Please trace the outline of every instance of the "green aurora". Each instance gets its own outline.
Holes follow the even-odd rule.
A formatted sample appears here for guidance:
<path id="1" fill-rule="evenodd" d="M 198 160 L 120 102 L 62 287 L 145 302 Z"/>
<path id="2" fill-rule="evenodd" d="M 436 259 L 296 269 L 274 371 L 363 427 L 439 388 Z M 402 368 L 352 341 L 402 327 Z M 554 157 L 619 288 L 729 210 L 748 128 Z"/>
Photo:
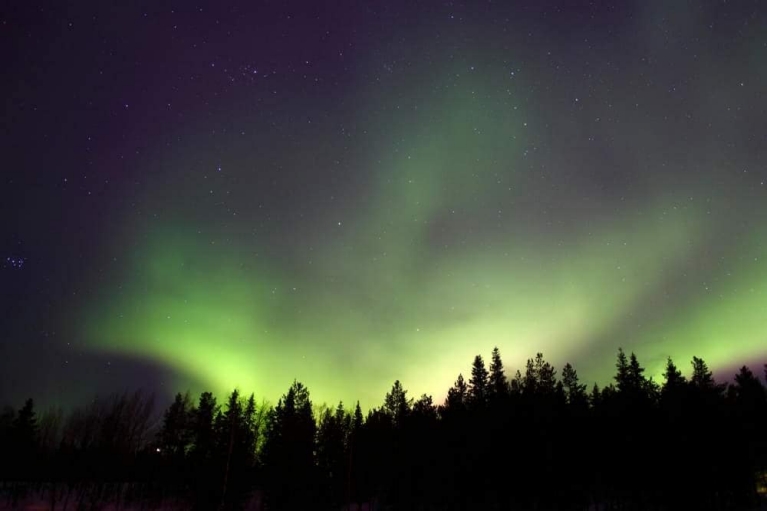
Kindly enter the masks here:
<path id="1" fill-rule="evenodd" d="M 636 350 L 657 380 L 667 355 L 682 361 L 697 355 L 720 367 L 763 354 L 767 274 L 758 260 L 765 239 L 755 234 L 751 245 L 737 251 L 751 263 L 740 263 L 724 276 L 700 268 L 694 277 L 712 284 L 689 297 L 674 290 L 673 275 L 700 256 L 706 241 L 706 212 L 694 202 L 678 209 L 673 197 L 660 197 L 638 209 L 617 210 L 614 218 L 592 217 L 576 232 L 530 226 L 524 208 L 539 207 L 525 198 L 537 192 L 523 180 L 493 178 L 522 152 L 509 134 L 520 129 L 519 117 L 497 107 L 504 101 L 485 98 L 478 109 L 471 98 L 463 109 L 436 107 L 408 133 L 391 129 L 408 143 L 387 160 L 377 159 L 368 165 L 376 169 L 363 204 L 355 206 L 355 215 L 316 212 L 315 234 L 297 233 L 287 261 L 260 256 L 259 242 L 233 230 L 230 243 L 213 241 L 180 223 L 169 222 L 146 232 L 127 263 L 118 294 L 108 287 L 87 314 L 87 337 L 93 349 L 153 359 L 174 369 L 179 375 L 173 386 L 224 393 L 235 386 L 275 400 L 295 377 L 306 383 L 318 401 L 359 400 L 365 406 L 375 406 L 395 379 L 401 379 L 414 394 L 425 392 L 441 397 L 459 372 L 467 372 L 472 356 L 499 346 L 509 369 L 516 370 L 539 350 L 559 366 L 570 360 L 589 378 L 604 384 L 610 378 L 614 353 L 619 345 Z M 477 143 L 471 136 L 476 125 L 491 134 Z"/>
<path id="2" fill-rule="evenodd" d="M 413 394 L 430 393 L 440 400 L 459 372 L 467 373 L 473 356 L 499 346 L 510 375 L 539 351 L 559 368 L 569 360 L 587 382 L 608 383 L 619 346 L 636 353 L 657 381 L 668 355 L 683 369 L 694 354 L 723 369 L 765 355 L 767 328 L 767 217 L 763 190 L 754 191 L 742 175 L 723 175 L 724 159 L 701 138 L 700 154 L 691 156 L 669 145 L 668 137 L 639 125 L 641 115 L 632 103 L 597 107 L 620 109 L 627 121 L 594 150 L 584 140 L 602 116 L 577 112 L 574 122 L 551 126 L 546 117 L 567 106 L 526 93 L 547 78 L 482 65 L 494 59 L 479 50 L 465 52 L 443 68 L 406 69 L 399 79 L 379 70 L 386 95 L 374 87 L 354 89 L 333 111 L 314 104 L 298 104 L 283 125 L 264 130 L 262 119 L 244 114 L 248 90 L 228 102 L 227 114 L 213 119 L 202 114 L 188 123 L 226 125 L 231 132 L 262 129 L 260 145 L 248 146 L 229 136 L 202 143 L 186 130 L 172 149 L 154 147 L 142 159 L 150 179 L 133 220 L 116 237 L 115 246 L 128 246 L 113 276 L 82 310 L 82 330 L 90 350 L 156 360 L 176 372 L 171 388 L 226 392 L 235 387 L 275 401 L 295 377 L 309 386 L 315 402 L 360 401 L 364 407 L 377 406 L 396 378 Z M 597 157 L 624 168 L 634 185 L 610 192 L 595 188 L 590 166 Z M 277 168 L 288 194 L 272 194 L 258 169 Z M 336 192 L 329 192 L 307 168 L 331 173 Z M 674 166 L 699 169 L 680 178 L 663 170 Z M 314 127 L 312 120 L 325 126 L 335 126 L 333 134 Z M 387 49 L 391 61 L 405 49 Z M 608 171 L 604 181 L 620 180 Z M 377 72 L 365 65 L 359 74 Z"/>

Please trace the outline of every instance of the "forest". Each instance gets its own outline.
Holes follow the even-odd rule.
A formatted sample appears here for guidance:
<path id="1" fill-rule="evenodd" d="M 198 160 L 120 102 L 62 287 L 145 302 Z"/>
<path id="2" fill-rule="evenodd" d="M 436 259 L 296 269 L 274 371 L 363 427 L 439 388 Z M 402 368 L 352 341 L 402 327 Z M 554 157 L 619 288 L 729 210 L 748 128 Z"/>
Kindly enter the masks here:
<path id="1" fill-rule="evenodd" d="M 97 397 L 78 409 L 37 411 L 31 398 L 17 408 L 5 406 L 0 417 L 0 508 L 13 509 L 34 501 L 52 510 L 143 509 L 264 510 L 462 510 L 466 509 L 561 510 L 611 509 L 616 510 L 755 509 L 764 504 L 767 480 L 767 394 L 760 378 L 744 365 L 730 382 L 718 383 L 703 360 L 694 356 L 687 376 L 668 358 L 662 383 L 647 377 L 635 354 L 618 350 L 613 381 L 602 388 L 582 384 L 570 363 L 558 371 L 539 353 L 521 370 L 507 376 L 497 347 L 487 363 L 477 354 L 468 379 L 459 374 L 443 403 L 437 405 L 429 395 L 411 398 L 401 382 L 396 380 L 380 406 L 363 413 L 359 405 L 315 406 L 305 385 L 296 380 L 274 406 L 235 390 L 221 400 L 208 391 L 196 396 L 179 393 L 166 410 L 156 410 L 153 395 L 140 391 Z"/>

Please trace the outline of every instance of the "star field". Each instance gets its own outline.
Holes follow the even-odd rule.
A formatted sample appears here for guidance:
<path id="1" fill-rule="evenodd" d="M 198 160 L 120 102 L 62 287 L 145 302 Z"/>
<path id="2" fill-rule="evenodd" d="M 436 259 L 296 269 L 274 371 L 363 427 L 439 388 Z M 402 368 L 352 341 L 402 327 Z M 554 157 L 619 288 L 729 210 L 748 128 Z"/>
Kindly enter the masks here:
<path id="1" fill-rule="evenodd" d="M 586 381 L 608 382 L 618 346 L 635 353 L 658 380 L 668 355 L 683 363 L 696 354 L 720 372 L 767 356 L 767 171 L 765 167 L 767 62 L 766 9 L 760 2 L 550 2 L 389 3 L 378 5 L 350 2 L 150 3 L 110 6 L 98 2 L 14 4 L 0 12 L 7 74 L 1 147 L 5 162 L 0 191 L 3 323 L 0 329 L 0 400 L 17 400 L 30 393 L 69 403 L 100 390 L 145 386 L 164 394 L 186 389 L 225 392 L 235 386 L 275 401 L 295 377 L 307 384 L 316 400 L 377 404 L 396 378 L 415 394 L 430 393 L 439 399 L 478 352 L 486 356 L 496 344 L 512 372 L 540 350 L 557 368 L 570 361 Z"/>

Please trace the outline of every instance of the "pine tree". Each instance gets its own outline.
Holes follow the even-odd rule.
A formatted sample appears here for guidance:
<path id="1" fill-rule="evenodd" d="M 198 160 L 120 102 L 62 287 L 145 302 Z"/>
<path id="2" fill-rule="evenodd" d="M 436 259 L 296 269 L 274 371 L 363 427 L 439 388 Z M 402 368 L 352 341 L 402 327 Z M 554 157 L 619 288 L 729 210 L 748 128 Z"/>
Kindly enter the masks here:
<path id="1" fill-rule="evenodd" d="M 477 354 L 472 365 L 472 375 L 469 384 L 469 403 L 477 406 L 483 406 L 488 400 L 489 374 L 481 356 Z"/>
<path id="2" fill-rule="evenodd" d="M 535 372 L 537 379 L 537 391 L 542 394 L 547 395 L 554 395 L 556 388 L 556 372 L 553 366 L 548 362 L 544 360 L 542 353 L 537 353 L 535 361 Z"/>
<path id="3" fill-rule="evenodd" d="M 625 353 L 622 348 L 619 348 L 616 363 L 617 373 L 614 378 L 617 386 L 617 391 L 624 392 L 631 388 L 631 383 L 629 373 L 629 367 L 628 360 Z"/>
<path id="4" fill-rule="evenodd" d="M 601 399 L 602 395 L 598 385 L 594 383 L 589 399 L 592 409 L 598 408 L 601 403 Z"/>
<path id="5" fill-rule="evenodd" d="M 517 396 L 522 393 L 524 386 L 524 379 L 520 371 L 518 369 L 509 384 L 509 391 L 511 395 Z"/>
<path id="6" fill-rule="evenodd" d="M 24 406 L 17 412 L 13 425 L 13 437 L 17 447 L 25 451 L 34 449 L 37 441 L 38 427 L 36 413 L 34 409 L 34 400 L 30 398 L 25 401 Z"/>
<path id="7" fill-rule="evenodd" d="M 526 363 L 526 367 L 525 374 L 521 381 L 521 389 L 523 394 L 531 396 L 537 392 L 538 386 L 538 377 L 534 360 L 529 358 Z"/>
<path id="8" fill-rule="evenodd" d="M 363 424 L 363 417 L 360 406 L 359 401 L 357 401 L 354 412 L 352 426 L 354 431 L 356 432 L 360 430 Z"/>
<path id="9" fill-rule="evenodd" d="M 328 507 L 336 508 L 340 506 L 343 501 L 347 477 L 347 462 L 345 454 L 345 448 L 347 431 L 345 424 L 347 415 L 344 410 L 343 404 L 339 403 L 335 410 L 326 409 L 321 413 L 317 435 L 317 464 L 324 481 L 324 499 Z"/>
<path id="10" fill-rule="evenodd" d="M 638 391 L 646 387 L 646 381 L 644 375 L 645 369 L 640 365 L 634 351 L 630 355 L 629 367 L 628 372 L 630 384 L 633 390 Z"/>
<path id="11" fill-rule="evenodd" d="M 242 416 L 242 425 L 239 440 L 238 447 L 241 451 L 246 465 L 251 467 L 255 461 L 258 433 L 258 426 L 259 427 L 257 414 L 258 412 L 254 394 L 252 392 L 246 403 Z"/>
<path id="12" fill-rule="evenodd" d="M 304 509 L 316 498 L 314 483 L 316 476 L 314 472 L 315 463 L 314 454 L 316 447 L 315 441 L 317 428 L 314 418 L 308 389 L 298 381 L 294 381 L 286 394 L 279 400 L 277 405 L 269 415 L 265 434 L 264 459 L 265 488 L 268 505 L 277 509 Z"/>
<path id="13" fill-rule="evenodd" d="M 703 390 L 710 390 L 719 392 L 723 390 L 724 386 L 716 384 L 712 373 L 703 359 L 694 356 L 691 363 L 693 368 L 693 372 L 689 383 L 694 387 Z"/>
<path id="14" fill-rule="evenodd" d="M 434 407 L 432 396 L 425 394 L 423 394 L 413 405 L 413 414 L 419 418 L 436 419 L 437 417 L 437 411 L 435 405 Z"/>
<path id="15" fill-rule="evenodd" d="M 686 380 L 679 369 L 675 365 L 670 357 L 668 357 L 664 376 L 665 381 L 663 387 L 663 393 L 674 391 L 685 386 Z"/>
<path id="16" fill-rule="evenodd" d="M 573 367 L 570 363 L 566 363 L 562 371 L 562 383 L 565 390 L 566 391 L 567 401 L 570 405 L 581 405 L 587 403 L 586 388 L 586 384 L 580 384 L 576 370 Z"/>
<path id="17" fill-rule="evenodd" d="M 210 392 L 203 392 L 200 396 L 196 413 L 194 413 L 192 454 L 199 463 L 205 463 L 204 460 L 209 459 L 213 453 L 215 437 L 214 434 L 214 420 L 219 411 L 216 399 Z"/>
<path id="18" fill-rule="evenodd" d="M 17 413 L 12 426 L 11 442 L 9 447 L 12 473 L 14 477 L 20 478 L 23 480 L 30 477 L 34 470 L 37 456 L 38 436 L 38 424 L 32 398 L 26 400 L 25 404 Z"/>
<path id="19" fill-rule="evenodd" d="M 462 374 L 459 374 L 455 383 L 448 391 L 445 408 L 455 410 L 463 408 L 466 405 L 468 397 L 468 388 Z"/>
<path id="20" fill-rule="evenodd" d="M 159 435 L 160 439 L 160 449 L 164 456 L 177 459 L 183 458 L 191 444 L 193 431 L 192 426 L 192 420 L 194 411 L 189 394 L 176 393 L 174 401 L 166 411 L 163 418 L 163 424 Z"/>
<path id="21" fill-rule="evenodd" d="M 396 380 L 393 385 L 392 390 L 386 394 L 383 411 L 389 416 L 395 426 L 401 426 L 406 416 L 409 414 L 412 403 L 412 399 L 407 399 L 407 392 L 403 387 L 400 381 Z"/>
<path id="22" fill-rule="evenodd" d="M 497 397 L 506 395 L 508 392 L 508 384 L 500 354 L 498 347 L 497 346 L 493 348 L 490 367 L 489 386 L 491 395 Z"/>

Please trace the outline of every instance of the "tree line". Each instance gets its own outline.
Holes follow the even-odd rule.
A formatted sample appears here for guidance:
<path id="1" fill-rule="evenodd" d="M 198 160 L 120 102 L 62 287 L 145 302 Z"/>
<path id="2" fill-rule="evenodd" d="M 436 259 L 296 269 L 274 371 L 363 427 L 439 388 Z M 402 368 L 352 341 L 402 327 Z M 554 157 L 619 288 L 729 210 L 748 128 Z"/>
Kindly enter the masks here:
<path id="1" fill-rule="evenodd" d="M 470 509 L 567 510 L 594 509 L 753 509 L 764 497 L 767 480 L 767 391 L 757 376 L 744 365 L 729 384 L 716 382 L 703 359 L 693 357 L 688 378 L 669 357 L 662 384 L 647 377 L 635 354 L 618 350 L 614 380 L 608 386 L 587 388 L 569 363 L 559 372 L 539 353 L 509 379 L 497 347 L 487 367 L 481 355 L 475 356 L 468 381 L 459 373 L 443 404 L 435 404 L 431 396 L 410 397 L 400 381 L 396 380 L 380 406 L 363 414 L 360 406 L 315 407 L 305 385 L 295 380 L 274 407 L 234 390 L 222 403 L 209 391 L 196 398 L 180 392 L 160 417 L 155 417 L 153 397 L 140 391 L 98 398 L 67 414 L 55 408 L 38 415 L 30 398 L 17 410 L 7 406 L 0 415 L 0 492 L 11 507 L 29 498 L 45 499 L 51 509 L 98 509 L 105 505 L 211 510 L 248 509 L 288 510 L 329 509 L 455 510 Z"/>

